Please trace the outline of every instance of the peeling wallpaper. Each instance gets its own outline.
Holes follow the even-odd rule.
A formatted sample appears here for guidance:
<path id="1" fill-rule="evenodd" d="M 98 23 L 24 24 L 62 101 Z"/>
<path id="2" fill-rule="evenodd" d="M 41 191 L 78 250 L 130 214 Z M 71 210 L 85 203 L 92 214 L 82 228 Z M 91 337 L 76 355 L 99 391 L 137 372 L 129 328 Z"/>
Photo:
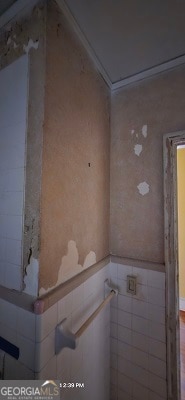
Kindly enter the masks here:
<path id="1" fill-rule="evenodd" d="M 185 123 L 185 97 L 184 93 L 185 81 L 185 67 L 180 67 L 173 71 L 168 72 L 118 91 L 112 95 L 111 126 L 111 185 L 110 250 L 112 254 L 135 259 L 164 263 L 164 251 L 163 247 L 164 239 L 163 192 L 163 134 L 184 129 Z"/>
<path id="2" fill-rule="evenodd" d="M 85 51 L 75 36 L 70 30 L 54 2 L 48 3 L 47 22 L 45 118 L 44 128 L 41 215 L 41 242 L 40 265 L 40 294 L 70 278 L 109 254 L 109 213 L 110 157 L 109 94 L 106 85 L 94 68 Z"/>
<path id="3" fill-rule="evenodd" d="M 24 55 L 28 55 L 28 100 L 26 122 L 26 157 L 24 205 L 24 225 L 23 264 L 21 267 L 24 276 L 20 276 L 21 286 L 24 279 L 24 291 L 37 297 L 38 291 L 38 268 L 39 246 L 40 205 L 41 172 L 42 158 L 42 131 L 44 107 L 45 51 L 45 27 L 46 23 L 45 14 L 45 5 L 41 0 L 35 8 L 31 11 L 18 14 L 16 21 L 12 20 L 4 29 L 0 34 L 0 69 L 3 69 Z M 12 142 L 16 133 L 12 130 Z M 35 261 L 31 262 L 31 257 Z"/>

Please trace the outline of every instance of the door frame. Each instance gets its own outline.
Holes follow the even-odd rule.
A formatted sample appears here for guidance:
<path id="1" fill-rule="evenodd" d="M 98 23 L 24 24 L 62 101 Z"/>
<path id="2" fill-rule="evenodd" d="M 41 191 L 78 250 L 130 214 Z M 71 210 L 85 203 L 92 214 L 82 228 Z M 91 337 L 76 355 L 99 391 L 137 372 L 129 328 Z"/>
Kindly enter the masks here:
<path id="1" fill-rule="evenodd" d="M 179 132 L 169 133 L 164 135 L 163 140 L 164 180 L 164 234 L 166 281 L 166 328 L 167 350 L 167 386 L 168 400 L 181 400 L 180 393 L 180 349 L 179 326 L 179 278 L 178 255 L 178 243 L 177 194 L 177 145 L 185 145 L 185 131 L 177 131 Z"/>

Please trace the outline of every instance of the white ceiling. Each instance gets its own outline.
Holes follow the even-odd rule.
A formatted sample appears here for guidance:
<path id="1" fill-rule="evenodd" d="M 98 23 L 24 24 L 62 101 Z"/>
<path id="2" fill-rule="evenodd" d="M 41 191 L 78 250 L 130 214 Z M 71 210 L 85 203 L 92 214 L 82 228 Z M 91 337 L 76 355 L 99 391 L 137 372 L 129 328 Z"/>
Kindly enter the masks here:
<path id="1" fill-rule="evenodd" d="M 112 84 L 128 78 L 149 69 L 179 57 L 185 54 L 185 0 L 64 0 L 59 3 L 65 3 L 91 47 L 96 57 L 108 76 Z"/>
<path id="2" fill-rule="evenodd" d="M 56 0 L 78 34 L 107 82 L 112 89 L 119 87 L 137 80 L 142 79 L 160 72 L 166 69 L 185 63 L 185 0 Z M 0 28 L 7 22 L 21 9 L 31 5 L 35 5 L 38 0 L 0 0 Z"/>

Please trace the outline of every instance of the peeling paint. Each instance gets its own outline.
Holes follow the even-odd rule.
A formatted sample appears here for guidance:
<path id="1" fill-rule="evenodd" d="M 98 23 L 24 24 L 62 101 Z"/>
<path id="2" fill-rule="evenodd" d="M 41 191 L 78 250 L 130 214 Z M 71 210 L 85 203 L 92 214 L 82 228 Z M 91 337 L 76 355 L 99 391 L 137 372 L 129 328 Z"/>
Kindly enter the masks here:
<path id="1" fill-rule="evenodd" d="M 148 193 L 149 193 L 150 188 L 148 183 L 144 182 L 140 183 L 137 187 L 139 191 L 140 194 L 144 196 L 145 195 Z"/>
<path id="2" fill-rule="evenodd" d="M 34 296 L 37 296 L 38 294 L 38 285 L 39 269 L 39 265 L 38 260 L 33 257 L 30 258 L 30 264 L 27 266 L 26 270 L 26 274 L 24 277 L 24 283 L 25 287 L 24 289 L 24 293 Z"/>
<path id="3" fill-rule="evenodd" d="M 87 268 L 96 263 L 96 256 L 95 252 L 91 251 L 90 251 L 88 255 L 86 256 L 83 266 L 83 268 Z"/>
<path id="4" fill-rule="evenodd" d="M 38 49 L 39 43 L 39 42 L 37 39 L 34 43 L 32 39 L 29 39 L 27 46 L 25 44 L 23 45 L 23 49 L 28 55 L 28 51 L 29 52 L 31 48 Z"/>
<path id="5" fill-rule="evenodd" d="M 61 283 L 69 279 L 75 275 L 81 272 L 82 272 L 82 270 L 87 268 L 96 263 L 96 256 L 95 252 L 91 251 L 88 253 L 83 264 L 83 267 L 82 265 L 78 263 L 79 259 L 79 255 L 78 250 L 76 244 L 76 242 L 72 240 L 71 239 L 68 243 L 68 248 L 67 255 L 63 256 L 61 264 L 59 270 L 57 283 L 53 286 L 46 289 L 42 287 L 39 291 L 39 296 L 43 295 L 49 291 L 50 291 L 56 287 Z"/>
<path id="6" fill-rule="evenodd" d="M 147 125 L 143 125 L 142 130 L 142 134 L 146 139 L 147 135 Z"/>
<path id="7" fill-rule="evenodd" d="M 134 151 L 137 156 L 139 156 L 141 154 L 142 150 L 142 145 L 138 144 L 137 143 L 134 147 Z"/>

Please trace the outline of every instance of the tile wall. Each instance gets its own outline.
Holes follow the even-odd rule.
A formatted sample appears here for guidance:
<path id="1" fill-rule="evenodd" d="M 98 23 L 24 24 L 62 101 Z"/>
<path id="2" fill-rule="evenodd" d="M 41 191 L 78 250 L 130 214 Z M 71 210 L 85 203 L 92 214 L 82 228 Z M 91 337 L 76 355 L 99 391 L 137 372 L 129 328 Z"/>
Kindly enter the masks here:
<path id="1" fill-rule="evenodd" d="M 3 300 L 0 300 L 0 328 L 1 336 L 5 338 L 20 348 L 20 357 L 18 361 L 6 354 L 4 358 L 4 379 L 58 379 L 62 382 L 68 382 L 84 384 L 85 388 L 67 389 L 63 389 L 62 398 L 64 400 L 107 400 L 109 399 L 110 381 L 110 303 L 104 308 L 80 338 L 76 350 L 64 348 L 56 357 L 55 352 L 55 329 L 57 324 L 67 317 L 67 325 L 74 333 L 99 305 L 104 298 L 104 281 L 109 277 L 109 264 L 54 305 L 41 315 L 36 315 L 13 305 Z"/>
<path id="2" fill-rule="evenodd" d="M 165 320 L 165 273 L 111 263 L 110 264 L 110 277 L 113 284 L 119 287 L 119 295 L 111 301 L 111 400 L 166 400 L 166 343 Z M 127 275 L 132 275 L 137 277 L 137 292 L 135 296 L 127 293 L 126 288 L 126 279 Z"/>
<path id="3" fill-rule="evenodd" d="M 25 157 L 26 126 L 27 112 L 27 88 L 28 60 L 27 56 L 23 56 L 7 67 L 0 71 L 0 170 L 0 284 L 9 288 L 20 290 L 22 278 L 21 268 L 22 246 L 23 216 L 24 196 L 24 179 Z"/>
<path id="4" fill-rule="evenodd" d="M 166 400 L 166 350 L 165 327 L 165 273 L 110 263 L 105 267 L 50 308 L 43 315 L 36 315 L 0 299 L 0 331 L 2 336 L 20 348 L 20 357 L 18 361 L 6 354 L 4 358 L 4 379 L 58 379 L 62 382 L 67 382 L 84 384 L 86 388 L 72 389 L 63 389 L 63 400 L 109 400 Z M 107 278 L 111 279 L 111 284 L 119 287 L 119 295 L 112 300 L 110 304 L 103 309 L 79 340 L 76 350 L 64 348 L 56 357 L 55 352 L 55 326 L 67 317 L 67 325 L 72 332 L 76 331 L 101 302 L 104 298 L 104 282 Z M 134 297 L 126 292 L 126 275 L 137 276 L 137 293 Z M 109 398 L 109 384 L 111 380 L 111 392 Z"/>

